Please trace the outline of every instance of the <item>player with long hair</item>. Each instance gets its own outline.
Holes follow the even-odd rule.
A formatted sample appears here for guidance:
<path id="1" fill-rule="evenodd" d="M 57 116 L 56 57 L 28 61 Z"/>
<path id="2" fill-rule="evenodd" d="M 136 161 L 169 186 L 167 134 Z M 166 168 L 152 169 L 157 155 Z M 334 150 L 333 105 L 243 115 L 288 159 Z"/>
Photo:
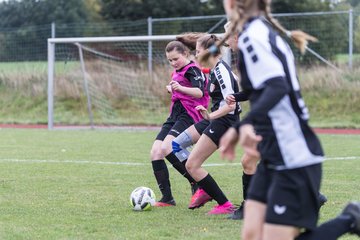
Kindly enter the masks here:
<path id="1" fill-rule="evenodd" d="M 224 8 L 232 23 L 229 33 L 224 38 L 224 42 L 230 34 L 236 30 L 240 33 L 238 43 L 240 57 L 239 66 L 241 74 L 241 85 L 243 89 L 250 92 L 251 109 L 247 115 L 240 123 L 238 127 L 241 145 L 246 153 L 253 157 L 262 157 L 248 192 L 248 198 L 245 204 L 245 212 L 242 239 L 285 240 L 296 240 L 320 239 L 333 240 L 348 232 L 354 233 L 360 236 L 360 203 L 356 202 L 349 203 L 339 216 L 317 227 L 319 208 L 318 194 L 320 187 L 322 172 L 323 152 L 320 142 L 308 124 L 309 114 L 300 92 L 300 86 L 297 78 L 293 54 L 289 46 L 280 36 L 278 32 L 290 38 L 301 51 L 305 52 L 308 41 L 315 41 L 315 38 L 301 31 L 288 31 L 275 20 L 271 15 L 269 0 L 224 0 Z M 222 42 L 220 42 L 199 58 L 205 63 L 211 55 L 215 53 Z"/>
<path id="2" fill-rule="evenodd" d="M 190 209 L 198 208 L 202 206 L 207 202 L 213 199 L 217 201 L 218 205 L 213 208 L 208 214 L 226 214 L 234 211 L 234 206 L 227 198 L 211 175 L 206 170 L 201 167 L 204 162 L 211 154 L 217 150 L 220 138 L 232 124 L 239 120 L 239 114 L 241 109 L 239 104 L 235 104 L 227 105 L 225 100 L 228 95 L 238 92 L 239 88 L 235 75 L 227 64 L 221 60 L 221 52 L 219 51 L 213 56 L 212 56 L 206 64 L 202 65 L 211 69 L 209 80 L 208 90 L 212 101 L 211 113 L 210 114 L 204 106 L 197 106 L 196 108 L 202 115 L 204 119 L 190 127 L 173 140 L 173 150 L 175 153 L 182 150 L 195 143 L 196 143 L 190 154 L 186 164 L 186 168 L 192 177 L 197 181 L 199 188 L 193 196 L 189 205 Z M 208 34 L 197 39 L 196 48 L 197 55 L 201 54 L 209 47 L 220 41 L 216 35 Z M 186 38 L 186 35 L 182 37 Z"/>
<path id="3" fill-rule="evenodd" d="M 195 48 L 190 45 L 185 44 L 179 40 L 168 43 L 165 50 L 166 56 L 170 64 L 174 69 L 172 75 L 172 79 L 166 89 L 171 93 L 171 101 L 170 114 L 166 121 L 163 125 L 154 142 L 151 149 L 150 156 L 155 177 L 163 197 L 154 205 L 160 207 L 177 205 L 172 195 L 169 177 L 169 172 L 166 164 L 163 158 L 166 158 L 178 172 L 188 179 L 192 188 L 192 192 L 195 192 L 197 188 L 196 182 L 189 174 L 186 169 L 184 164 L 179 161 L 172 151 L 172 140 L 187 128 L 202 119 L 201 114 L 194 108 L 197 106 L 202 106 L 206 108 L 208 104 L 209 97 L 206 90 L 206 78 L 197 65 L 189 59 L 189 48 Z"/>
<path id="4" fill-rule="evenodd" d="M 261 160 L 257 157 L 250 156 L 249 154 L 244 153 L 241 157 L 241 164 L 243 168 L 242 178 L 243 200 L 240 205 L 229 217 L 229 219 L 238 220 L 243 219 L 243 213 L 245 200 L 247 199 L 247 192 L 252 178 L 256 171 L 257 163 Z M 221 138 L 220 143 L 220 147 L 222 148 L 221 153 L 225 152 L 224 151 L 224 147 L 221 147 L 222 146 L 226 145 L 230 142 L 236 143 L 238 138 L 237 131 L 233 127 L 228 129 L 227 133 Z M 237 102 L 241 102 L 249 100 L 249 91 L 242 91 L 237 93 L 227 96 L 226 100 L 227 104 L 231 105 Z M 238 49 L 238 32 L 235 32 L 230 36 L 226 42 L 234 53 L 237 53 Z M 321 207 L 328 201 L 325 195 L 319 193 L 318 199 Z M 231 160 L 233 161 L 235 157 L 235 143 L 232 147 L 227 149 L 229 155 L 230 148 L 231 150 Z M 229 31 L 229 27 L 232 22 L 228 22 L 224 25 L 225 31 Z"/>

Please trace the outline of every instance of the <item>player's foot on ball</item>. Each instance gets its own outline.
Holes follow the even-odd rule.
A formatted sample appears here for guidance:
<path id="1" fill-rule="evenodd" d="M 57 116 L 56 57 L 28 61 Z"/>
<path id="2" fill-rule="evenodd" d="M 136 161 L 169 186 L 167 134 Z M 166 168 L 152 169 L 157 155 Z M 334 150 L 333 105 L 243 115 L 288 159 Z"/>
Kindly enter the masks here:
<path id="1" fill-rule="evenodd" d="M 231 214 L 228 217 L 228 219 L 235 220 L 240 220 L 244 218 L 244 200 L 239 207 Z"/>
<path id="2" fill-rule="evenodd" d="M 210 215 L 229 214 L 234 213 L 235 207 L 230 201 L 227 201 L 227 202 L 221 205 L 217 205 L 212 208 L 207 214 Z"/>
<path id="3" fill-rule="evenodd" d="M 211 196 L 208 195 L 203 189 L 199 188 L 198 189 L 194 194 L 191 199 L 190 203 L 188 207 L 190 209 L 200 208 L 201 207 L 206 203 L 212 200 Z"/>
<path id="4" fill-rule="evenodd" d="M 326 196 L 319 192 L 318 201 L 319 201 L 319 205 L 320 207 L 324 205 L 328 200 Z"/>
<path id="5" fill-rule="evenodd" d="M 360 202 L 350 202 L 344 209 L 341 215 L 346 215 L 351 216 L 354 220 L 353 224 L 352 224 L 350 233 L 360 236 Z"/>
<path id="6" fill-rule="evenodd" d="M 155 202 L 154 207 L 167 207 L 176 206 L 176 203 L 174 199 L 166 200 L 164 200 L 163 198 L 159 200 L 160 201 Z"/>

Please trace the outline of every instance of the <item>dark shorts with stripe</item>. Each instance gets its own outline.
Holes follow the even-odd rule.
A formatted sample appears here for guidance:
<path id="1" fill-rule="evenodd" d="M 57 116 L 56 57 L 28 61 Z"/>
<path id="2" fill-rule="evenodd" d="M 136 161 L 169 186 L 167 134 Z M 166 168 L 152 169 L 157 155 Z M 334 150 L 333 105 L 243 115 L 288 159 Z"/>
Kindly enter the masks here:
<path id="1" fill-rule="evenodd" d="M 159 133 L 156 138 L 156 140 L 160 140 L 163 141 L 167 135 L 171 135 L 175 137 L 176 137 L 185 130 L 189 127 L 194 124 L 194 121 L 192 117 L 188 114 L 186 110 L 183 106 L 180 101 L 176 101 L 173 106 L 172 111 L 170 115 L 162 126 L 162 127 Z"/>
<path id="2" fill-rule="evenodd" d="M 248 193 L 248 199 L 250 199 L 265 203 L 267 206 L 265 221 L 267 223 L 292 226 L 311 230 L 316 228 L 319 215 L 318 213 L 320 208 L 318 198 L 322 172 L 322 165 L 318 164 L 294 169 L 282 170 L 276 170 L 265 167 L 267 166 L 262 162 L 260 162 L 255 175 L 251 181 Z"/>
<path id="3" fill-rule="evenodd" d="M 194 126 L 197 131 L 200 135 L 203 134 L 207 135 L 218 147 L 221 138 L 230 127 L 237 121 L 239 121 L 239 116 L 237 115 L 231 115 L 227 115 L 220 118 L 209 121 L 205 119 L 195 124 Z"/>

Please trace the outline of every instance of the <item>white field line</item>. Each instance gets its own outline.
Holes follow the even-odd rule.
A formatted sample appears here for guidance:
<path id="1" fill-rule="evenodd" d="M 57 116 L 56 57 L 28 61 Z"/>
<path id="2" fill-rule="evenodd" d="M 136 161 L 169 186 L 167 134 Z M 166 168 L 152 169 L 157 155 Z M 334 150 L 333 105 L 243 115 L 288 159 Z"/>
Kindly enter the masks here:
<path id="1" fill-rule="evenodd" d="M 115 165 L 136 166 L 148 166 L 150 163 L 150 161 L 146 163 L 146 162 L 142 163 L 132 162 L 110 162 L 100 161 L 78 160 L 49 160 L 43 159 L 45 160 L 35 159 L 0 159 L 0 163 L 25 163 L 32 164 L 30 163 L 59 164 L 88 164 L 109 165 Z M 202 166 L 209 167 L 228 166 L 241 165 L 241 163 L 208 163 L 210 164 L 205 164 Z M 356 160 L 360 159 L 360 156 L 350 156 L 348 157 L 330 157 L 324 159 L 326 160 Z"/>

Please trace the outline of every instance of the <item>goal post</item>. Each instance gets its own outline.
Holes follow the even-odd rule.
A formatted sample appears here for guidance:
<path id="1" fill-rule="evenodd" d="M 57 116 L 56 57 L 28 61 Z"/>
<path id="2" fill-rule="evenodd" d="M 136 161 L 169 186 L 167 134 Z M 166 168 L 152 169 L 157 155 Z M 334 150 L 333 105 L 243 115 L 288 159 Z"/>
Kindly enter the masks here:
<path id="1" fill-rule="evenodd" d="M 59 126 L 84 126 L 94 128 L 108 126 L 131 125 L 160 125 L 167 116 L 169 111 L 170 96 L 165 89 L 165 85 L 170 81 L 172 70 L 167 61 L 164 50 L 167 43 L 176 39 L 176 35 L 159 35 L 155 36 L 132 36 L 110 37 L 54 38 L 48 38 L 48 129 L 53 129 Z"/>

